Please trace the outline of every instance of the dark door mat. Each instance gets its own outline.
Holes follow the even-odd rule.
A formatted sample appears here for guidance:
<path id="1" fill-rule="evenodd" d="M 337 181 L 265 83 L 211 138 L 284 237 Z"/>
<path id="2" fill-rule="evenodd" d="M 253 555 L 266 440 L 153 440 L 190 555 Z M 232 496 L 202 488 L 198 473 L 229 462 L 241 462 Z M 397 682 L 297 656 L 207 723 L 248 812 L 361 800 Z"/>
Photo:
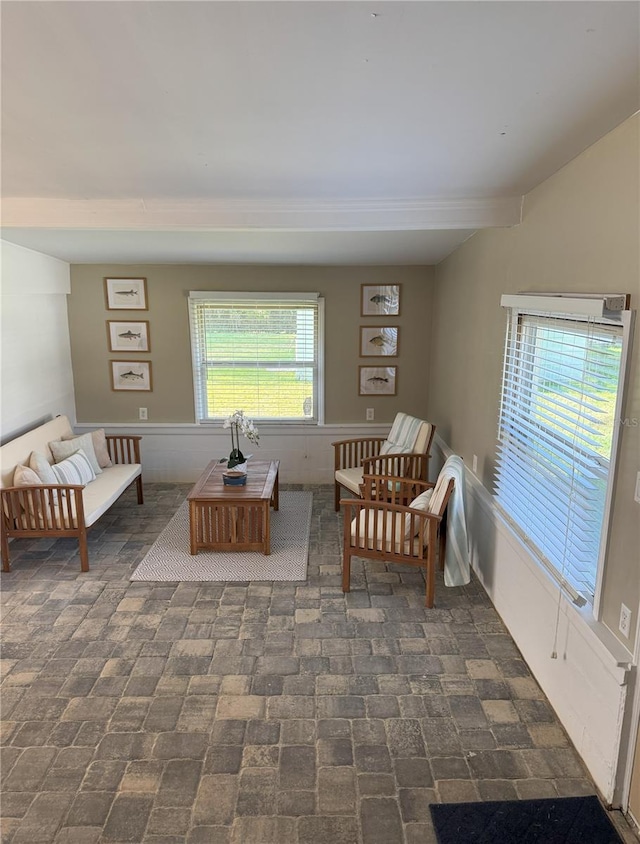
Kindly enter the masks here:
<path id="1" fill-rule="evenodd" d="M 583 797 L 445 804 L 431 804 L 430 808 L 438 844 L 624 844 L 596 796 Z"/>

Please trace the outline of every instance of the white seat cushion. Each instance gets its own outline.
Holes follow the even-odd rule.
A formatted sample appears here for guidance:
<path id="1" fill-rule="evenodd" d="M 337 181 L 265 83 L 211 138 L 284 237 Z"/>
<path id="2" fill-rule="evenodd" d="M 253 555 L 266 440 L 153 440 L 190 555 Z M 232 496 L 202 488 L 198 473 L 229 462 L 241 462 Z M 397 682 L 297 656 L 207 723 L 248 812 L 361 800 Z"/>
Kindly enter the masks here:
<path id="1" fill-rule="evenodd" d="M 74 500 L 62 497 L 60 506 L 58 506 L 58 498 L 51 491 L 44 494 L 43 509 L 37 504 L 35 508 L 31 505 L 28 513 L 23 511 L 17 519 L 18 527 L 31 530 L 41 528 L 56 529 L 60 530 L 77 528 L 76 510 Z"/>
<path id="2" fill-rule="evenodd" d="M 383 550 L 382 536 L 383 532 L 383 523 L 387 530 L 387 539 L 384 543 L 384 550 L 391 551 L 391 538 L 392 522 L 395 518 L 396 535 L 395 552 L 399 554 L 405 538 L 405 524 L 403 514 L 386 513 L 380 510 L 371 510 L 363 509 L 356 518 L 351 521 L 351 535 L 352 545 L 362 548 L 381 551 Z M 360 535 L 356 541 L 356 527 L 360 524 Z M 376 538 L 374 543 L 374 533 Z"/>
<path id="3" fill-rule="evenodd" d="M 141 464 L 121 464 L 107 468 L 94 480 L 87 484 L 82 491 L 85 520 L 85 525 L 88 527 L 97 521 L 119 497 L 125 488 L 141 474 Z M 66 501 L 63 501 L 64 523 L 60 521 L 59 507 L 55 506 L 55 515 L 52 521 L 50 510 L 47 505 L 47 522 L 49 527 L 66 528 L 77 525 L 75 507 L 68 513 L 66 507 Z M 23 527 L 34 527 L 27 515 L 22 515 Z M 44 527 L 42 513 L 38 513 L 39 525 Z"/>
<path id="4" fill-rule="evenodd" d="M 361 467 L 355 467 L 353 468 L 347 468 L 336 471 L 335 475 L 335 479 L 339 484 L 352 492 L 358 498 L 360 494 L 360 486 L 363 481 L 363 473 Z"/>
<path id="5" fill-rule="evenodd" d="M 119 497 L 125 487 L 141 474 L 141 464 L 120 464 L 104 469 L 98 477 L 83 489 L 83 504 L 85 512 L 85 523 L 87 527 L 94 523 Z"/>
<path id="6" fill-rule="evenodd" d="M 414 539 L 412 543 L 407 535 L 409 528 L 408 517 L 401 513 L 395 513 L 385 512 L 379 509 L 373 510 L 362 509 L 357 517 L 352 520 L 351 527 L 351 543 L 352 547 L 366 548 L 374 551 L 374 527 L 377 527 L 375 545 L 375 550 L 407 555 L 411 554 L 417 555 L 419 551 L 418 542 Z M 396 526 L 395 543 L 391 539 L 392 522 L 395 518 Z M 382 540 L 383 521 L 386 522 L 387 533 L 385 541 Z M 356 542 L 356 527 L 359 522 L 360 528 L 359 536 Z"/>

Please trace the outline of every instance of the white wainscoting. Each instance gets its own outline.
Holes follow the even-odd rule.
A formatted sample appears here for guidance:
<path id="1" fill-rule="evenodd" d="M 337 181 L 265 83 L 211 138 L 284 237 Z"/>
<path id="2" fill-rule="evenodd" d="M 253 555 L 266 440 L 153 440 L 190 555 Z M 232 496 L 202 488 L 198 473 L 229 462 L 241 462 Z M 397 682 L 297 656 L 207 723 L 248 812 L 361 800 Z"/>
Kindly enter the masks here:
<path id="1" fill-rule="evenodd" d="M 547 573 L 543 570 L 497 510 L 490 494 L 470 470 L 467 474 L 467 522 L 472 551 L 472 566 L 538 682 L 584 761 L 604 799 L 611 803 L 617 794 L 616 775 L 622 739 L 625 734 L 624 715 L 631 656 L 607 629 L 590 618 L 588 608 L 580 610 L 564 598 L 559 598 L 557 587 Z M 433 469 L 437 470 L 451 450 L 436 436 L 433 451 Z M 557 659 L 551 659 L 558 611 Z"/>
<path id="2" fill-rule="evenodd" d="M 230 433 L 221 426 L 133 424 L 129 426 L 95 422 L 90 424 L 78 423 L 73 427 L 80 433 L 103 426 L 107 433 L 116 434 L 128 433 L 142 435 L 142 458 L 144 479 L 149 482 L 194 482 L 212 459 L 227 457 L 231 449 Z M 260 444 L 257 448 L 241 437 L 241 449 L 244 454 L 252 453 L 257 460 L 280 459 L 280 482 L 287 483 L 333 484 L 334 474 L 334 449 L 330 446 L 333 441 L 365 436 L 386 436 L 391 424 L 368 424 L 360 425 L 331 425 L 319 426 L 291 425 L 260 425 Z"/>

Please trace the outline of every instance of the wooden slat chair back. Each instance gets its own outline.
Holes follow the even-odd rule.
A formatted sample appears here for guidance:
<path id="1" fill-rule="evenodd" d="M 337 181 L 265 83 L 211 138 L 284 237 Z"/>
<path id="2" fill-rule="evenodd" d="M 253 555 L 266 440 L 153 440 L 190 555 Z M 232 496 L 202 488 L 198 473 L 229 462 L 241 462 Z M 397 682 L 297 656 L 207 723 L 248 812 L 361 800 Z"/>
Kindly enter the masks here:
<path id="1" fill-rule="evenodd" d="M 339 511 L 341 488 L 346 489 L 355 496 L 359 495 L 364 474 L 374 474 L 416 479 L 426 481 L 428 477 L 428 464 L 435 426 L 430 423 L 404 413 L 398 413 L 386 438 L 380 437 L 358 438 L 331 443 L 334 447 L 335 511 Z"/>

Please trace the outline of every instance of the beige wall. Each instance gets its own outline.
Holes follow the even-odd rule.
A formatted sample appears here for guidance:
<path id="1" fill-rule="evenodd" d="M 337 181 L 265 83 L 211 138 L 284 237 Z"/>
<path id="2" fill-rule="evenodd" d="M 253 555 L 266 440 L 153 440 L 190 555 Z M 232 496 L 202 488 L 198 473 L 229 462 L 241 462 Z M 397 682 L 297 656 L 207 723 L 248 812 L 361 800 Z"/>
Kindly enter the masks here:
<path id="1" fill-rule="evenodd" d="M 436 268 L 429 389 L 429 413 L 440 434 L 470 465 L 474 454 L 479 458 L 478 472 L 485 486 L 492 490 L 502 361 L 506 316 L 500 305 L 501 293 L 522 291 L 631 292 L 633 309 L 640 307 L 639 118 L 635 116 L 610 133 L 525 197 L 522 225 L 511 229 L 480 231 Z M 632 650 L 634 644 L 617 633 L 621 601 L 633 609 L 635 628 L 640 600 L 640 506 L 633 501 L 636 474 L 640 467 L 640 326 L 637 327 L 624 415 L 629 426 L 622 426 L 620 461 L 614 496 L 612 528 L 602 603 L 604 623 Z"/>
<path id="2" fill-rule="evenodd" d="M 329 267 L 154 265 L 73 265 L 71 271 L 71 295 L 69 301 L 69 319 L 78 422 L 137 422 L 139 406 L 147 407 L 151 423 L 187 423 L 195 421 L 187 302 L 188 290 L 289 291 L 315 291 L 325 297 L 325 417 L 327 423 L 364 422 L 366 407 L 374 407 L 376 422 L 391 421 L 398 409 L 426 418 L 428 357 L 433 269 L 428 267 Z M 151 352 L 129 357 L 152 362 L 153 392 L 111 392 L 108 360 L 127 359 L 127 355 L 108 353 L 106 320 L 141 319 L 150 320 Z M 398 394 L 394 397 L 358 397 L 358 364 L 378 364 L 379 358 L 359 359 L 359 325 L 387 323 L 400 325 L 399 357 L 385 360 L 398 366 Z M 147 277 L 149 311 L 107 311 L 102 277 Z M 360 318 L 360 284 L 401 284 L 401 314 L 397 318 Z"/>

